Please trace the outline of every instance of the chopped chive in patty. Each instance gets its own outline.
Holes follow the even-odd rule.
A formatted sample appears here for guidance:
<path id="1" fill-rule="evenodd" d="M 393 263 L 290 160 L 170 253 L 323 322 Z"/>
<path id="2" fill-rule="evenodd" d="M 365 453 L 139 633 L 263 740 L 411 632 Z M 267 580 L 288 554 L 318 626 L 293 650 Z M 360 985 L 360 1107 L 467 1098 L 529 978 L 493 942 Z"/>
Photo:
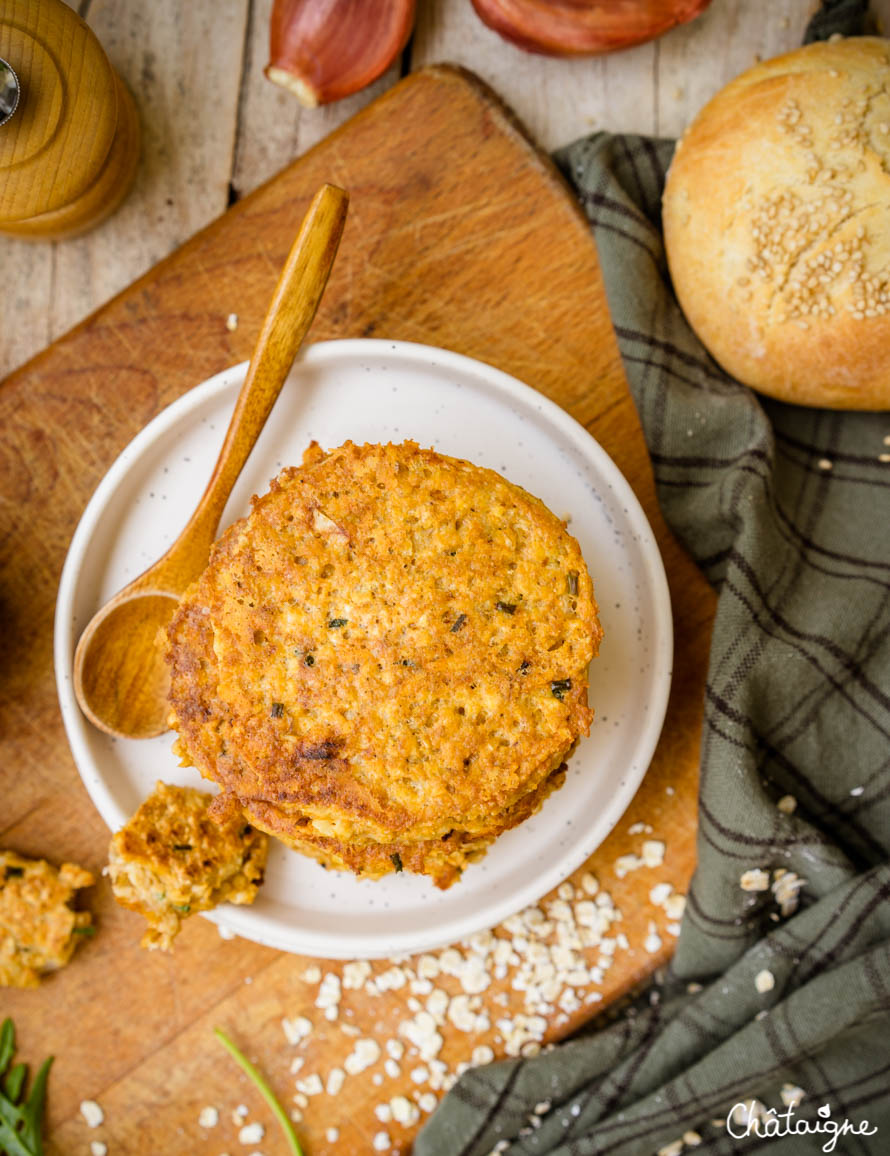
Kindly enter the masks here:
<path id="1" fill-rule="evenodd" d="M 329 629 L 336 629 L 347 625 L 349 619 L 341 618 L 334 618 L 329 620 L 327 625 Z"/>
<path id="2" fill-rule="evenodd" d="M 512 615 L 516 612 L 516 604 L 514 604 L 498 601 L 496 604 L 496 608 L 500 611 Z"/>
<path id="3" fill-rule="evenodd" d="M 399 853 L 393 853 L 390 857 L 394 865 L 396 873 L 403 872 L 403 864 Z"/>
<path id="4" fill-rule="evenodd" d="M 279 718 L 283 716 L 284 712 L 284 705 L 280 702 L 273 702 L 271 708 L 270 714 L 272 718 Z"/>
<path id="5" fill-rule="evenodd" d="M 460 613 L 451 628 L 450 632 L 455 633 L 460 630 L 466 621 L 467 615 L 463 613 Z"/>
<path id="6" fill-rule="evenodd" d="M 560 679 L 551 682 L 551 692 L 554 697 L 561 701 L 563 700 L 566 692 L 572 689 L 572 683 L 570 679 Z"/>

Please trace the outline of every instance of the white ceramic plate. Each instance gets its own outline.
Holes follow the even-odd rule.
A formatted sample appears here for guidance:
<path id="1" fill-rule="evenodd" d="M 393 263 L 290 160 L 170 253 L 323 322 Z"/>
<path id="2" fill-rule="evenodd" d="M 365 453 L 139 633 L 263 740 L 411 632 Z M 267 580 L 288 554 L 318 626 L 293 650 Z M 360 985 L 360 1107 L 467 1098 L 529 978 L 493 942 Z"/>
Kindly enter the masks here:
<path id="1" fill-rule="evenodd" d="M 415 441 L 496 470 L 542 499 L 557 515 L 568 516 L 592 575 L 606 639 L 591 669 L 590 700 L 597 713 L 589 738 L 580 741 L 563 788 L 550 797 L 536 816 L 504 835 L 449 891 L 440 892 L 424 877 L 402 873 L 374 882 L 327 870 L 273 841 L 264 888 L 253 907 L 224 907 L 210 916 L 238 934 L 276 948 L 329 958 L 375 957 L 430 949 L 492 926 L 557 885 L 594 851 L 622 815 L 645 773 L 660 733 L 668 695 L 672 657 L 672 618 L 664 569 L 650 527 L 631 489 L 607 454 L 579 424 L 541 394 L 485 364 L 426 346 L 375 340 L 349 340 L 314 345 L 295 367 L 224 513 L 222 527 L 247 512 L 250 495 L 263 492 L 282 465 L 299 463 L 310 438 L 329 448 L 345 442 Z M 178 767 L 169 735 L 144 741 L 116 740 L 93 728 L 80 713 L 71 686 L 72 657 L 78 635 L 102 603 L 156 559 L 179 533 L 209 478 L 247 363 L 222 372 L 183 396 L 152 421 L 122 453 L 94 493 L 73 538 L 60 583 L 55 626 L 55 662 L 62 713 L 75 761 L 91 798 L 109 827 L 115 830 L 132 814 L 157 780 L 199 785 L 198 772 Z"/>

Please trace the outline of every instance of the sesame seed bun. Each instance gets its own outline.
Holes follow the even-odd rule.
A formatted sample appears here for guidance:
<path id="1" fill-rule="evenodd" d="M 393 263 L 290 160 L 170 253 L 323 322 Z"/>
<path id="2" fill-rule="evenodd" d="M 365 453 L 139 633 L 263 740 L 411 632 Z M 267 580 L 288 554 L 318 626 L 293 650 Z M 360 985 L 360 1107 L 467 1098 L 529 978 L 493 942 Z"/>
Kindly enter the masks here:
<path id="1" fill-rule="evenodd" d="M 731 82 L 700 112 L 677 146 L 665 187 L 663 217 L 668 262 L 677 297 L 694 331 L 716 360 L 734 377 L 764 393 L 791 403 L 843 409 L 890 409 L 890 121 L 890 44 L 881 38 L 858 38 L 814 44 L 755 66 Z"/>

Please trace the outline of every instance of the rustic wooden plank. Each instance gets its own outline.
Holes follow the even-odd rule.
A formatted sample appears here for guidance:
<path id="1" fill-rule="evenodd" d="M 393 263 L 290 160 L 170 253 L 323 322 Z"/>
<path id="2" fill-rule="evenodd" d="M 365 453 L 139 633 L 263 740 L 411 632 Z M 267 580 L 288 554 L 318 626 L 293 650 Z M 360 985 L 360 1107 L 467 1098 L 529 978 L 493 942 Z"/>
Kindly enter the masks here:
<path id="1" fill-rule="evenodd" d="M 511 106 L 536 141 L 548 151 L 592 131 L 605 128 L 653 133 L 656 129 L 656 46 L 648 43 L 618 54 L 582 59 L 555 59 L 525 52 L 506 42 L 480 22 L 470 2 L 441 4 L 433 0 L 420 0 L 412 52 L 412 66 L 420 67 L 440 61 L 457 61 L 480 76 Z"/>
<path id="2" fill-rule="evenodd" d="M 29 357 L 113 295 L 225 210 L 234 151 L 242 56 L 248 0 L 185 4 L 172 0 L 133 5 L 126 0 L 104 0 L 91 5 L 87 16 L 117 71 L 133 91 L 142 117 L 143 153 L 135 185 L 124 205 L 112 218 L 84 237 L 52 244 L 27 244 L 0 237 L 0 262 L 6 279 L 20 287 L 4 304 L 0 375 Z"/>
<path id="3" fill-rule="evenodd" d="M 249 193 L 295 158 L 301 155 L 378 96 L 399 79 L 400 64 L 399 60 L 377 81 L 366 89 L 344 100 L 314 109 L 303 108 L 293 95 L 266 79 L 262 72 L 269 60 L 268 29 L 273 0 L 251 0 L 250 15 L 245 42 L 244 65 L 238 114 L 237 143 L 232 179 L 233 188 L 239 197 Z"/>
<path id="4" fill-rule="evenodd" d="M 649 774 L 626 816 L 588 866 L 613 895 L 628 942 L 589 993 L 608 1003 L 639 981 L 671 952 L 666 916 L 648 901 L 652 883 L 666 881 L 682 892 L 693 865 L 697 754 L 704 674 L 713 594 L 666 530 L 658 512 L 647 454 L 618 358 L 588 225 L 550 165 L 530 149 L 495 102 L 456 73 L 438 69 L 411 77 L 244 201 L 0 387 L 0 464 L 10 501 L 0 506 L 0 609 L 9 675 L 0 687 L 0 765 L 21 771 L 4 779 L 3 843 L 26 853 L 79 861 L 99 873 L 109 839 L 77 777 L 65 743 L 53 687 L 51 633 L 55 589 L 67 542 L 87 496 L 122 446 L 165 404 L 199 380 L 247 355 L 296 225 L 318 183 L 333 175 L 354 195 L 341 251 L 313 333 L 317 337 L 374 335 L 425 341 L 492 362 L 534 384 L 589 425 L 635 487 L 655 529 L 670 575 L 679 638 L 668 726 Z M 256 1104 L 209 1035 L 213 1021 L 231 1027 L 286 1099 L 295 1091 L 289 1060 L 304 1055 L 304 1076 L 343 1066 L 353 1041 L 338 1025 L 355 1023 L 363 1035 L 383 1043 L 411 1013 L 406 988 L 372 997 L 362 990 L 345 993 L 338 1023 L 329 1024 L 314 1004 L 319 982 L 304 979 L 309 962 L 239 941 L 222 944 L 213 928 L 196 919 L 186 928 L 172 959 L 140 953 L 138 918 L 114 907 L 102 883 L 84 897 L 97 914 L 100 931 L 69 968 L 34 992 L 4 992 L 3 1005 L 18 1023 L 27 1058 L 55 1052 L 50 1113 L 55 1153 L 76 1150 L 95 1137 L 123 1151 L 162 1151 L 168 1156 L 233 1149 L 233 1126 L 202 1136 L 195 1123 L 201 1105 Z M 313 1099 L 301 1124 L 313 1155 L 364 1151 L 378 1129 L 374 1105 L 415 1089 L 409 1073 L 420 1061 L 409 1053 L 396 1076 L 383 1073 L 383 1057 L 361 1076 L 350 1077 L 339 1096 Z M 505 975 L 481 995 L 491 1023 L 478 1037 L 445 1023 L 441 1056 L 452 1069 L 485 1040 L 502 1053 L 506 1042 L 496 1020 L 525 1012 L 525 996 Z M 615 860 L 647 837 L 633 825 L 646 823 L 667 848 L 664 865 L 619 877 Z M 547 1038 L 558 1038 L 601 1005 L 585 1002 L 548 1013 Z M 306 1014 L 317 1028 L 301 1048 L 286 1044 L 279 1019 Z M 84 1097 L 98 1098 L 109 1112 L 103 1132 L 89 1134 L 76 1111 Z M 644 945 L 652 918 L 662 940 L 651 954 Z M 414 1129 L 387 1125 L 402 1151 Z M 242 320 L 234 333 L 224 323 L 233 309 Z M 460 987 L 448 976 L 435 984 L 453 994 Z M 101 992 L 102 1014 L 85 1020 Z M 331 1125 L 341 1129 L 337 1142 L 324 1137 Z M 342 975 L 342 965 L 320 964 L 324 971 Z M 273 1135 L 263 1150 L 281 1150 Z"/>
<path id="5" fill-rule="evenodd" d="M 813 6 L 796 0 L 713 0 L 712 5 L 694 23 L 678 28 L 658 42 L 657 76 L 657 133 L 664 136 L 678 136 L 701 107 L 732 78 L 759 61 L 799 47 Z"/>
<path id="6" fill-rule="evenodd" d="M 814 5 L 794 0 L 715 0 L 701 17 L 652 43 L 603 57 L 578 60 L 562 60 L 526 53 L 507 43 L 480 23 L 470 3 L 452 4 L 421 0 L 411 62 L 417 67 L 443 60 L 456 60 L 486 80 L 517 113 L 538 143 L 550 150 L 595 130 L 626 131 L 667 136 L 678 136 L 697 110 L 733 77 L 757 61 L 798 47 Z M 890 27 L 890 0 L 873 0 L 872 10 L 884 27 Z"/>

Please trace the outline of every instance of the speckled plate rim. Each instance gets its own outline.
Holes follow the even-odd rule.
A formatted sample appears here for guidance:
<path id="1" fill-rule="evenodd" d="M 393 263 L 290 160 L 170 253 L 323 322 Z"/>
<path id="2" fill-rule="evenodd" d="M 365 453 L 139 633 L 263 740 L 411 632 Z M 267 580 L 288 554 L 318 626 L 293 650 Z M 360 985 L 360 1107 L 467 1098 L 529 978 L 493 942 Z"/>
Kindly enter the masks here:
<path id="1" fill-rule="evenodd" d="M 456 942 L 495 924 L 545 895 L 579 867 L 602 843 L 623 815 L 646 773 L 661 732 L 669 698 L 673 656 L 673 622 L 667 578 L 655 537 L 634 491 L 606 452 L 582 425 L 538 391 L 486 363 L 453 352 L 416 343 L 374 339 L 351 339 L 318 343 L 305 349 L 298 365 L 323 366 L 327 361 L 385 352 L 389 360 L 423 361 L 432 367 L 482 380 L 493 392 L 537 412 L 585 458 L 621 504 L 636 540 L 654 610 L 655 636 L 651 641 L 651 683 L 645 716 L 637 732 L 630 767 L 598 816 L 592 836 L 559 856 L 534 879 L 499 902 L 484 904 L 470 916 L 456 917 L 437 926 L 434 934 L 394 933 L 382 925 L 378 946 L 345 930 L 336 936 L 290 925 L 260 914 L 259 908 L 224 906 L 204 916 L 242 937 L 282 950 L 331 959 L 380 958 L 429 950 Z M 135 462 L 210 399 L 240 386 L 249 363 L 243 362 L 214 375 L 174 401 L 131 440 L 97 486 L 72 537 L 59 584 L 54 625 L 54 664 L 62 718 L 77 769 L 94 805 L 112 831 L 126 821 L 111 796 L 110 788 L 90 753 L 86 737 L 92 726 L 81 713 L 73 692 L 72 670 L 74 649 L 73 608 L 85 554 L 114 495 Z"/>

